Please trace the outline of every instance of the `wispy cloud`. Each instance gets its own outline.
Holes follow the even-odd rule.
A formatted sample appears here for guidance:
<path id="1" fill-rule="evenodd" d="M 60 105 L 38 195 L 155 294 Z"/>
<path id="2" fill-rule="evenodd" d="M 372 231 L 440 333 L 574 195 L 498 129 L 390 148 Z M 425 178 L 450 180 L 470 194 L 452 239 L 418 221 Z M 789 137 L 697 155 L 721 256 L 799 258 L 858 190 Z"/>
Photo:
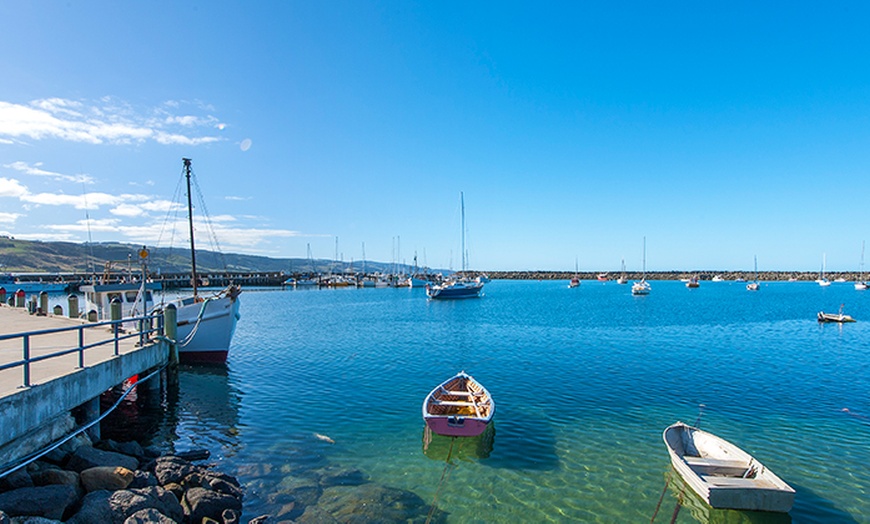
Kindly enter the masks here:
<path id="1" fill-rule="evenodd" d="M 17 213 L 0 212 L 0 223 L 13 223 L 22 215 Z"/>
<path id="2" fill-rule="evenodd" d="M 37 140 L 52 139 L 95 144 L 131 144 L 151 141 L 162 144 L 199 145 L 224 140 L 218 135 L 209 134 L 223 128 L 218 118 L 208 113 L 212 108 L 196 103 L 192 104 L 183 102 L 165 103 L 159 107 L 143 110 L 111 97 L 105 97 L 97 101 L 80 101 L 57 98 L 35 100 L 27 104 L 0 101 L 0 139 L 5 143 L 14 143 L 23 139 Z M 169 111 L 181 110 L 187 106 L 206 114 L 173 114 Z"/>
<path id="3" fill-rule="evenodd" d="M 57 180 L 61 180 L 78 183 L 92 184 L 94 181 L 92 177 L 85 174 L 71 175 L 67 175 L 42 169 L 41 166 L 44 165 L 40 162 L 31 165 L 22 161 L 17 161 L 10 164 L 4 164 L 3 167 L 15 170 L 28 175 L 52 177 Z"/>

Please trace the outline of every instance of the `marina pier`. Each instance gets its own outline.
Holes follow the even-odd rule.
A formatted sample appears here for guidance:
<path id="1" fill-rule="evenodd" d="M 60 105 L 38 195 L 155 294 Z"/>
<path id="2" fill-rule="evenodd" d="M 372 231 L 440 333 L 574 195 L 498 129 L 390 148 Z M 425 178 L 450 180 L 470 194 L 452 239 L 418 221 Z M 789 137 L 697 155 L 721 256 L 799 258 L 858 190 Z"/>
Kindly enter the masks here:
<path id="1" fill-rule="evenodd" d="M 94 323 L 53 315 L 30 315 L 26 309 L 0 305 L 0 475 L 7 471 L 9 466 L 70 433 L 78 426 L 92 422 L 100 416 L 100 395 L 133 377 L 142 376 L 167 364 L 173 353 L 168 335 L 175 335 L 174 309 L 166 314 L 152 317 L 142 317 L 135 322 L 117 320 Z M 161 387 L 158 379 L 146 381 L 145 387 L 154 388 Z M 92 437 L 99 437 L 99 424 L 88 429 Z"/>

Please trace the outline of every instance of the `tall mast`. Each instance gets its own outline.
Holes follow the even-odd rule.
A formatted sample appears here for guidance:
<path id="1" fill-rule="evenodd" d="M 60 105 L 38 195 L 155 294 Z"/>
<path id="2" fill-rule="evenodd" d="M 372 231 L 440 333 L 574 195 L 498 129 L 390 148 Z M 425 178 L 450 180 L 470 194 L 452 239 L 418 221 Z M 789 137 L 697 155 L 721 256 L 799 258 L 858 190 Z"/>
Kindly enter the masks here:
<path id="1" fill-rule="evenodd" d="M 192 274 L 193 296 L 197 297 L 198 282 L 196 265 L 194 235 L 193 212 L 191 193 L 191 159 L 183 158 L 187 188 L 187 195 L 190 241 Z"/>
<path id="2" fill-rule="evenodd" d="M 467 257 L 465 243 L 465 218 L 464 197 L 464 193 L 462 192 L 460 193 L 461 201 L 461 258 L 462 272 L 465 273 L 467 266 Z"/>

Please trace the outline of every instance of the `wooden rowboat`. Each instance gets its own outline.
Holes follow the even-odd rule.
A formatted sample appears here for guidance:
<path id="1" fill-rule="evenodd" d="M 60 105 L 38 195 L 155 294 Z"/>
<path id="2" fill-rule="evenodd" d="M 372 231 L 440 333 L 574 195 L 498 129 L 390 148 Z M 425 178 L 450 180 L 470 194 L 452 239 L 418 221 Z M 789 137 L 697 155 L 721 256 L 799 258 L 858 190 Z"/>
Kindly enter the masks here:
<path id="1" fill-rule="evenodd" d="M 494 415 L 496 405 L 488 392 L 477 380 L 462 371 L 431 390 L 425 399 L 422 408 L 422 414 L 427 426 L 438 435 L 467 437 L 480 435 L 484 431 Z"/>
<path id="2" fill-rule="evenodd" d="M 678 421 L 664 430 L 663 439 L 668 449 L 672 465 L 688 486 L 713 508 L 781 512 L 788 512 L 793 505 L 795 492 L 792 488 L 753 457 L 735 445 L 717 436 Z"/>

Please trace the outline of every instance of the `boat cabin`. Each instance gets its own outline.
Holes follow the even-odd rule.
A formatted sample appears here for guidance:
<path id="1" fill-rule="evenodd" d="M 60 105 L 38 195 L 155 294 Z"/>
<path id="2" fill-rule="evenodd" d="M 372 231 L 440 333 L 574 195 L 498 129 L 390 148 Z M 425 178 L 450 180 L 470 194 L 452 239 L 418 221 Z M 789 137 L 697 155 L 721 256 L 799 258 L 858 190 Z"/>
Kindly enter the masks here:
<path id="1" fill-rule="evenodd" d="M 119 299 L 121 306 L 121 316 L 126 317 L 143 315 L 154 306 L 152 292 L 162 290 L 161 282 L 147 282 L 144 286 L 134 282 L 130 283 L 96 284 L 84 285 L 80 288 L 85 296 L 85 312 L 89 314 L 92 311 L 96 312 L 97 320 L 111 320 L 111 304 L 114 299 Z"/>

